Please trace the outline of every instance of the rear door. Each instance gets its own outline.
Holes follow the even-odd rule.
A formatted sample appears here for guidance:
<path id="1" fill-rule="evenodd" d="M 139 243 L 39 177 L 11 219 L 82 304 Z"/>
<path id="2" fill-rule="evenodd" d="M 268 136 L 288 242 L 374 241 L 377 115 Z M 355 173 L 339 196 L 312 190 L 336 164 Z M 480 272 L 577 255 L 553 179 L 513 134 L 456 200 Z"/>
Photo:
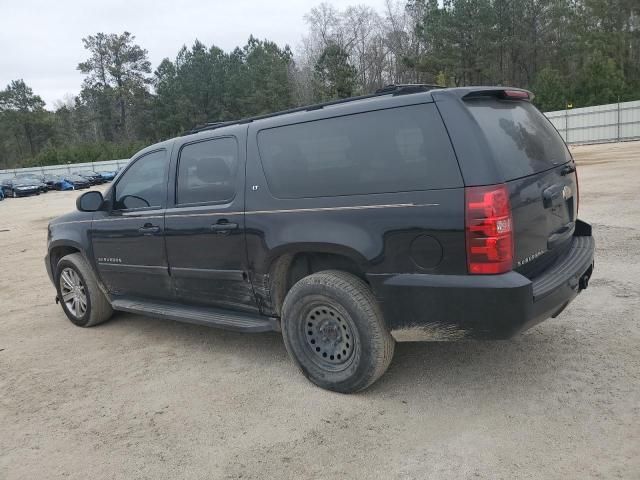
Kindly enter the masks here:
<path id="1" fill-rule="evenodd" d="M 503 99 L 493 96 L 479 97 L 464 101 L 486 139 L 494 163 L 499 174 L 509 188 L 515 234 L 514 269 L 531 277 L 555 260 L 570 244 L 576 220 L 578 195 L 574 162 L 563 140 L 550 122 L 527 100 Z"/>
<path id="2" fill-rule="evenodd" d="M 257 308 L 251 284 L 247 272 L 244 207 L 244 173 L 245 157 L 243 148 L 246 136 L 246 125 L 235 129 L 236 135 L 227 134 L 216 137 L 187 139 L 181 147 L 177 149 L 175 175 L 171 182 L 173 204 L 166 214 L 166 245 L 173 286 L 177 299 L 185 303 L 255 312 Z"/>

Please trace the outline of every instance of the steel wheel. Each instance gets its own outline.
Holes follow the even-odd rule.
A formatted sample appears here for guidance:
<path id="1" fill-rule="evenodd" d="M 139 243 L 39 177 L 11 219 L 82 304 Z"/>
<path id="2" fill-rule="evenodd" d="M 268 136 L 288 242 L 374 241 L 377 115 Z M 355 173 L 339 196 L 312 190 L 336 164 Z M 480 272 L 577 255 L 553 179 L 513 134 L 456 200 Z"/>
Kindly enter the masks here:
<path id="1" fill-rule="evenodd" d="M 354 329 L 352 321 L 348 314 L 342 312 L 328 304 L 319 303 L 314 305 L 307 311 L 304 322 L 300 322 L 300 328 L 299 332 L 300 338 L 306 345 L 308 358 L 318 366 L 324 369 L 332 371 L 338 371 L 348 367 L 352 360 L 355 349 L 356 338 L 354 336 Z"/>
<path id="2" fill-rule="evenodd" d="M 87 298 L 85 286 L 76 271 L 68 267 L 63 269 L 59 277 L 61 297 L 66 306 L 68 311 L 76 318 L 79 319 L 83 317 L 87 310 Z"/>
<path id="3" fill-rule="evenodd" d="M 295 283 L 286 295 L 282 308 L 282 333 L 287 351 L 301 371 L 310 381 L 323 388 L 344 393 L 356 392 L 368 387 L 385 372 L 391 360 L 394 349 L 394 342 L 386 327 L 379 305 L 367 284 L 355 275 L 342 271 L 330 270 L 311 274 Z"/>

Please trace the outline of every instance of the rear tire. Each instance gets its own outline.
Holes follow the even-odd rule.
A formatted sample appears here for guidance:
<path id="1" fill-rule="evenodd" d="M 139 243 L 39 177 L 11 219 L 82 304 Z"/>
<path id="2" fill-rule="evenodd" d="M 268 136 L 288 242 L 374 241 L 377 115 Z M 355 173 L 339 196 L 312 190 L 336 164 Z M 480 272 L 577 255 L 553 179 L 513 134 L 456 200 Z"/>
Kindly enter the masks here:
<path id="1" fill-rule="evenodd" d="M 311 381 L 322 388 L 343 393 L 353 393 L 364 389 L 371 385 L 387 370 L 393 355 L 395 343 L 387 329 L 380 309 L 370 289 L 360 278 L 342 271 L 323 271 L 303 278 L 293 286 L 286 296 L 282 310 L 282 332 L 287 351 L 304 375 Z"/>
<path id="2" fill-rule="evenodd" d="M 113 311 L 107 298 L 100 289 L 92 272 L 81 254 L 73 253 L 62 258 L 58 263 L 56 270 L 55 281 L 59 300 L 63 310 L 71 322 L 80 327 L 91 327 L 104 322 L 112 316 Z"/>

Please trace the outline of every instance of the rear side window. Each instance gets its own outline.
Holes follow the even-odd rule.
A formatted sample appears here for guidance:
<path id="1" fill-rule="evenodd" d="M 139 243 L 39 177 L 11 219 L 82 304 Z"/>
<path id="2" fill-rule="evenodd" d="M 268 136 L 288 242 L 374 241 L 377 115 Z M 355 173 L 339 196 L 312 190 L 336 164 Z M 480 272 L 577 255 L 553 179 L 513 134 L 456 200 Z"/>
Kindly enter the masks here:
<path id="1" fill-rule="evenodd" d="M 465 102 L 483 132 L 495 159 L 506 181 L 534 174 L 567 162 L 572 159 L 561 137 L 548 120 L 530 102 L 492 99 L 476 99 Z"/>
<path id="2" fill-rule="evenodd" d="M 441 119 L 433 104 L 425 104 L 350 115 L 263 130 L 257 135 L 260 155 L 269 187 L 272 193 L 278 198 L 295 198 L 380 193 L 459 187 L 462 182 L 456 159 Z"/>
<path id="3" fill-rule="evenodd" d="M 235 138 L 228 137 L 204 141 L 185 145 L 181 150 L 179 159 L 177 183 L 177 204 L 220 203 L 231 201 L 235 194 L 236 176 L 238 160 L 238 148 Z"/>

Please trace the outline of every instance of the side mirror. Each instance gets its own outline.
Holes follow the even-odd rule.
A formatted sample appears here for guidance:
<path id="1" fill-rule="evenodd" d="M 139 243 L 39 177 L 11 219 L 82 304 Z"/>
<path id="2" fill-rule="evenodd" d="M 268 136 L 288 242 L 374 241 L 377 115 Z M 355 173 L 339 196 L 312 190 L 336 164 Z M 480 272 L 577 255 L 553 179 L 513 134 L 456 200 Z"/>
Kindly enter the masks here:
<path id="1" fill-rule="evenodd" d="M 100 210 L 103 204 L 104 200 L 102 193 L 98 191 L 90 191 L 83 194 L 77 198 L 76 202 L 76 206 L 79 211 L 88 212 L 92 212 Z"/>

